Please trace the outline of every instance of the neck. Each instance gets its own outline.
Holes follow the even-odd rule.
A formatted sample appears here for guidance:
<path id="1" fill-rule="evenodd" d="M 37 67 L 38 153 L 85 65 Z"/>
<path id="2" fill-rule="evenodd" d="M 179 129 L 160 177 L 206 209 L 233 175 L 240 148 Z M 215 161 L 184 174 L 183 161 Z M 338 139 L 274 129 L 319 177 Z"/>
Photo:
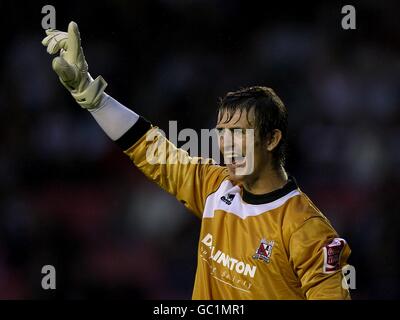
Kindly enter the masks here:
<path id="1" fill-rule="evenodd" d="M 249 192 L 253 194 L 265 194 L 274 191 L 283 187 L 286 183 L 288 179 L 287 174 L 285 170 L 281 165 L 278 169 L 274 169 L 268 166 L 266 166 L 261 172 L 247 181 L 243 181 L 243 187 Z"/>

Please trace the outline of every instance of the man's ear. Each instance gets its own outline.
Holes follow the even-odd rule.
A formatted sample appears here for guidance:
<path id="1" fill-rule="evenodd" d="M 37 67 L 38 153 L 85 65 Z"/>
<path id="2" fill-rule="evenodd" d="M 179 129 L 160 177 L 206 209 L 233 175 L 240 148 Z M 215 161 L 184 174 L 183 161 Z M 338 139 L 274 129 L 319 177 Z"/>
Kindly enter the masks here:
<path id="1" fill-rule="evenodd" d="M 268 136 L 267 143 L 267 150 L 271 152 L 272 151 L 277 147 L 282 138 L 282 134 L 281 130 L 278 129 L 274 129 Z"/>

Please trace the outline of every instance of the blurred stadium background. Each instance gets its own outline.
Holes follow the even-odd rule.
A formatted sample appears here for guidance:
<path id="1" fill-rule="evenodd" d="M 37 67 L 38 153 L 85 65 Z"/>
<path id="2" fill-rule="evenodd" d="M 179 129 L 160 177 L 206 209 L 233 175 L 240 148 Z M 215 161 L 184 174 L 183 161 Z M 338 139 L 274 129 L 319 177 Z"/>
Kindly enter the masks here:
<path id="1" fill-rule="evenodd" d="M 400 32 L 399 5 L 394 1 L 311 2 L 271 1 L 173 0 L 135 1 L 114 0 L 102 4 L 95 2 L 37 2 L 1 1 L 0 102 L 0 299 L 82 298 L 190 299 L 195 272 L 199 223 L 180 203 L 148 181 L 104 134 L 89 114 L 81 109 L 66 92 L 51 69 L 51 58 L 42 46 L 41 7 L 52 3 L 57 9 L 57 29 L 65 30 L 70 19 L 78 22 L 90 71 L 93 76 L 102 75 L 109 84 L 107 92 L 166 131 L 170 120 L 178 120 L 178 128 L 212 128 L 215 124 L 217 97 L 242 86 L 261 85 L 272 86 L 288 106 L 290 118 L 290 142 L 288 168 L 303 189 L 331 221 L 342 237 L 347 239 L 353 251 L 349 262 L 357 268 L 357 289 L 352 291 L 353 299 L 395 299 L 400 297 L 399 282 L 400 203 L 397 197 L 400 189 Z M 57 291 L 41 290 L 41 267 L 46 264 L 55 265 L 57 272 Z M 355 5 L 357 12 L 357 30 L 345 31 L 341 28 L 341 7 L 346 4 Z"/>

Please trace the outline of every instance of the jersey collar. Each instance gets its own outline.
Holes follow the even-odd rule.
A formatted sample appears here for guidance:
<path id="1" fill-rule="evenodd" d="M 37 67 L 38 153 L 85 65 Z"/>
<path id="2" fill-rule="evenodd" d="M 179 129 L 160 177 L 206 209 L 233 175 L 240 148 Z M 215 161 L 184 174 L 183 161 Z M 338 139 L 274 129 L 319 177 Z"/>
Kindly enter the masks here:
<path id="1" fill-rule="evenodd" d="M 298 189 L 298 186 L 296 181 L 294 177 L 290 176 L 289 175 L 287 183 L 281 188 L 268 193 L 259 195 L 253 194 L 249 192 L 244 188 L 243 189 L 243 193 L 242 198 L 246 203 L 258 205 L 272 202 L 280 198 L 297 189 Z"/>

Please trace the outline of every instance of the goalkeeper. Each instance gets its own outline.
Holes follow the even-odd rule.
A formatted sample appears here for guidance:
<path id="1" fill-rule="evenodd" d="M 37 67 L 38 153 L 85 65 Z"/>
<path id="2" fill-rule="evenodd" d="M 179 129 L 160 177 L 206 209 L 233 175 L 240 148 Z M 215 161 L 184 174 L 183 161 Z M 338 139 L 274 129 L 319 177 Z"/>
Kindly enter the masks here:
<path id="1" fill-rule="evenodd" d="M 220 148 L 228 164 L 220 166 L 200 158 L 192 158 L 183 150 L 177 148 L 146 120 L 105 93 L 106 83 L 101 76 L 94 79 L 90 76 L 81 45 L 81 39 L 76 22 L 70 22 L 67 32 L 47 30 L 47 36 L 42 42 L 50 54 L 60 54 L 52 61 L 52 66 L 62 83 L 80 106 L 89 111 L 103 130 L 147 177 L 174 196 L 201 220 L 197 267 L 192 299 L 351 299 L 342 271 L 350 254 L 350 248 L 344 239 L 340 238 L 328 220 L 299 188 L 294 178 L 287 174 L 283 165 L 287 125 L 287 109 L 273 90 L 265 87 L 252 87 L 229 93 L 220 101 L 217 128 L 220 133 Z M 235 129 L 254 129 L 254 144 L 250 147 L 240 135 L 228 140 L 229 133 Z M 237 141 L 244 146 L 243 150 L 253 148 L 252 159 L 232 150 Z M 149 161 L 148 155 L 156 147 L 158 156 L 167 156 L 168 163 Z M 240 174 L 239 170 L 248 167 L 251 161 L 253 165 L 250 174 Z"/>

